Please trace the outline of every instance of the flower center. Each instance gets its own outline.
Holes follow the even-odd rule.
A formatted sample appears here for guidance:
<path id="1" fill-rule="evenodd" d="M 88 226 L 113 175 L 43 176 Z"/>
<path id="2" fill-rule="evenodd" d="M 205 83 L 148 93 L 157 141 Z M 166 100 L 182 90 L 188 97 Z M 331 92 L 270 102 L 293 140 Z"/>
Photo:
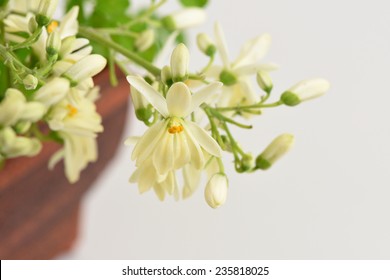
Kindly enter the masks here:
<path id="1" fill-rule="evenodd" d="M 178 119 L 174 118 L 174 120 L 173 118 L 169 124 L 168 128 L 168 132 L 171 134 L 181 133 L 184 129 L 183 125 L 181 123 Z"/>
<path id="2" fill-rule="evenodd" d="M 47 31 L 49 34 L 53 32 L 58 26 L 59 25 L 58 21 L 53 20 L 47 27 Z"/>
<path id="3" fill-rule="evenodd" d="M 68 111 L 68 115 L 71 117 L 75 116 L 74 115 L 78 113 L 78 109 L 73 106 L 69 104 L 67 106 Z"/>

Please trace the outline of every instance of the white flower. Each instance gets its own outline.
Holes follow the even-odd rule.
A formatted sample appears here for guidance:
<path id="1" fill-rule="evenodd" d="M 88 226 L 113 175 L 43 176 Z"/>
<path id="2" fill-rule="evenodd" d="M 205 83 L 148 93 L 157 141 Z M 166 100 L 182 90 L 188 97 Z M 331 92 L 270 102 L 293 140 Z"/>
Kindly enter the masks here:
<path id="1" fill-rule="evenodd" d="M 266 148 L 256 159 L 256 168 L 265 170 L 269 168 L 279 159 L 289 151 L 292 147 L 294 143 L 294 136 L 290 134 L 282 134 L 275 138 Z"/>
<path id="2" fill-rule="evenodd" d="M 147 158 L 151 157 L 158 174 L 163 175 L 174 169 L 178 169 L 190 162 L 198 169 L 202 168 L 204 164 L 204 158 L 202 149 L 215 156 L 221 157 L 221 149 L 214 139 L 205 131 L 194 122 L 184 119 L 199 107 L 209 95 L 214 93 L 222 85 L 219 83 L 213 83 L 200 90 L 192 95 L 187 86 L 183 82 L 176 83 L 168 90 L 166 99 L 158 92 L 141 78 L 133 76 L 128 76 L 127 79 L 132 86 L 138 90 L 163 117 L 164 119 L 159 121 L 149 128 L 137 143 L 133 151 L 132 159 L 136 161 L 136 165 L 140 166 Z"/>
<path id="3" fill-rule="evenodd" d="M 240 103 L 244 105 L 254 104 L 260 100 L 260 96 L 252 88 L 252 86 L 248 77 L 253 74 L 255 74 L 261 70 L 266 71 L 274 70 L 276 66 L 272 64 L 262 64 L 258 62 L 267 54 L 271 41 L 271 37 L 268 33 L 248 41 L 242 48 L 240 53 L 236 60 L 230 63 L 227 46 L 225 40 L 224 34 L 220 25 L 216 23 L 215 27 L 216 47 L 223 63 L 223 67 L 213 67 L 210 74 L 218 76 L 220 81 L 224 83 L 223 92 L 219 104 L 221 106 L 234 106 Z"/>
<path id="4" fill-rule="evenodd" d="M 298 105 L 300 103 L 320 96 L 324 94 L 329 90 L 330 86 L 329 81 L 322 79 L 319 78 L 315 79 L 304 80 L 298 83 L 285 92 L 281 96 L 281 100 L 285 105 L 292 106 Z"/>
<path id="5" fill-rule="evenodd" d="M 34 99 L 45 105 L 48 108 L 62 100 L 66 95 L 69 90 L 70 86 L 70 84 L 68 80 L 64 78 L 55 77 L 39 89 L 34 95 Z"/>
<path id="6" fill-rule="evenodd" d="M 205 197 L 206 201 L 210 207 L 215 208 L 216 208 L 224 204 L 226 200 L 227 196 L 228 182 L 226 175 L 221 173 L 215 173 L 208 182 L 205 189 Z"/>
<path id="7" fill-rule="evenodd" d="M 18 89 L 8 88 L 5 94 L 5 97 L 0 104 L 0 125 L 6 126 L 10 126 L 14 125 L 19 121 L 24 121 L 33 122 L 37 121 L 41 119 L 46 110 L 44 105 L 38 102 L 27 102 L 26 98 Z"/>
<path id="8" fill-rule="evenodd" d="M 41 143 L 37 139 L 25 137 L 17 136 L 14 130 L 9 127 L 4 127 L 6 128 L 0 129 L 0 158 L 12 158 L 22 156 L 29 156 L 29 157 L 37 155 L 41 149 Z"/>
<path id="9" fill-rule="evenodd" d="M 48 165 L 51 169 L 60 159 L 64 158 L 65 168 L 65 173 L 68 179 L 71 183 L 76 182 L 79 178 L 80 172 L 86 167 L 88 163 L 96 160 L 97 156 L 96 137 L 98 133 L 103 131 L 100 115 L 96 112 L 96 108 L 94 103 L 86 98 L 79 98 L 76 104 L 70 103 L 66 98 L 53 107 L 47 119 L 50 129 L 57 131 L 59 136 L 64 140 L 64 148 L 55 154 Z"/>
<path id="10" fill-rule="evenodd" d="M 216 51 L 216 47 L 214 43 L 213 43 L 211 39 L 208 35 L 204 33 L 201 33 L 197 35 L 197 45 L 200 50 L 201 51 L 205 54 L 209 56 L 213 56 L 214 55 Z"/>

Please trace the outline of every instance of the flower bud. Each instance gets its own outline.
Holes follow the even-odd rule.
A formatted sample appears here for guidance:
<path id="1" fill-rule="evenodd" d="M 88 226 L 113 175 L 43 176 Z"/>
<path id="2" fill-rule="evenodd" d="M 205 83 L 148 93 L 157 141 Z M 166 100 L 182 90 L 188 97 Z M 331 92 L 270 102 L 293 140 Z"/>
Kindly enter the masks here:
<path id="1" fill-rule="evenodd" d="M 76 84 L 84 79 L 92 77 L 100 72 L 106 65 L 106 60 L 102 55 L 93 54 L 85 57 L 80 60 L 70 67 L 63 75 L 66 78 L 70 79 L 72 84 Z"/>
<path id="2" fill-rule="evenodd" d="M 17 136 L 14 130 L 9 127 L 0 130 L 0 153 L 7 158 L 12 158 L 20 156 L 34 156 L 40 152 L 41 148 L 41 143 L 37 139 Z"/>
<path id="3" fill-rule="evenodd" d="M 214 55 L 216 51 L 216 47 L 208 35 L 204 33 L 200 33 L 197 37 L 197 45 L 200 50 L 205 54 L 210 57 Z"/>
<path id="4" fill-rule="evenodd" d="M 47 39 L 46 47 L 46 51 L 48 58 L 50 58 L 56 56 L 60 50 L 61 46 L 61 41 L 59 33 L 56 31 L 52 31 L 54 32 L 50 33 Z"/>
<path id="5" fill-rule="evenodd" d="M 0 125 L 7 126 L 11 126 L 15 124 L 20 118 L 23 113 L 25 107 L 26 99 L 24 95 L 17 89 L 10 88 L 6 91 L 4 99 L 0 103 Z"/>
<path id="6" fill-rule="evenodd" d="M 50 81 L 43 86 L 36 92 L 34 96 L 34 100 L 38 101 L 43 104 L 47 107 L 49 107 L 57 103 L 65 97 L 67 92 L 69 91 L 70 84 L 68 80 L 63 78 L 56 77 Z"/>
<path id="7" fill-rule="evenodd" d="M 171 57 L 171 70 L 172 78 L 174 82 L 183 81 L 187 79 L 188 77 L 189 54 L 189 52 L 186 46 L 182 43 L 180 43 L 173 51 Z"/>
<path id="8" fill-rule="evenodd" d="M 23 80 L 23 83 L 26 90 L 33 90 L 37 87 L 38 83 L 38 79 L 34 76 L 32 74 L 28 74 Z"/>
<path id="9" fill-rule="evenodd" d="M 226 175 L 222 173 L 216 173 L 211 177 L 206 186 L 205 191 L 205 199 L 209 206 L 213 208 L 216 208 L 224 204 L 226 200 L 227 196 L 228 182 Z"/>
<path id="10" fill-rule="evenodd" d="M 173 84 L 172 75 L 170 66 L 164 66 L 161 71 L 161 79 L 163 83 L 169 87 Z"/>
<path id="11" fill-rule="evenodd" d="M 257 82 L 260 88 L 264 91 L 269 94 L 272 90 L 273 86 L 273 84 L 268 72 L 260 70 L 257 74 L 256 79 L 257 77 Z"/>
<path id="12" fill-rule="evenodd" d="M 57 7 L 58 1 L 59 0 L 41 0 L 38 9 L 36 17 L 36 20 L 39 26 L 44 26 L 48 25 Z"/>
<path id="13" fill-rule="evenodd" d="M 28 24 L 28 28 L 29 32 L 34 33 L 38 27 L 38 23 L 37 23 L 35 18 L 33 17 L 32 16 L 29 20 Z"/>
<path id="14" fill-rule="evenodd" d="M 224 69 L 226 70 L 221 71 L 219 78 L 222 83 L 226 86 L 231 86 L 237 83 L 237 79 L 236 75 L 232 72 L 228 70 Z"/>
<path id="15" fill-rule="evenodd" d="M 14 128 L 16 132 L 16 133 L 20 134 L 24 134 L 25 133 L 29 130 L 31 126 L 31 122 L 27 121 L 21 121 L 17 123 L 14 127 Z"/>
<path id="16" fill-rule="evenodd" d="M 204 10 L 200 8 L 196 8 L 195 7 L 191 8 L 186 8 L 163 18 L 162 21 L 163 24 L 169 31 L 186 29 L 192 27 L 202 24 L 206 19 L 206 14 Z"/>
<path id="17" fill-rule="evenodd" d="M 254 160 L 252 155 L 250 154 L 245 154 L 241 160 L 240 165 L 242 172 L 246 172 L 252 170 L 252 169 L 254 166 Z"/>
<path id="18" fill-rule="evenodd" d="M 290 134 L 282 134 L 274 139 L 266 148 L 256 159 L 256 168 L 264 170 L 268 169 L 280 158 L 290 150 L 294 143 L 294 136 Z"/>
<path id="19" fill-rule="evenodd" d="M 154 42 L 155 38 L 155 34 L 153 30 L 152 29 L 148 29 L 146 30 L 140 34 L 140 36 L 136 39 L 135 44 L 136 49 L 140 52 L 143 52 L 151 47 Z"/>
<path id="20" fill-rule="evenodd" d="M 132 86 L 130 86 L 131 89 L 130 94 L 131 92 L 132 103 L 134 107 L 137 119 L 146 123 L 148 122 L 151 117 L 153 113 L 146 99 L 140 93 L 137 89 Z"/>
<path id="21" fill-rule="evenodd" d="M 290 106 L 295 106 L 299 104 L 304 101 L 318 97 L 322 95 L 329 90 L 330 86 L 329 81 L 322 79 L 312 79 L 308 80 L 305 80 L 298 83 L 282 94 L 280 99 L 285 105 Z"/>

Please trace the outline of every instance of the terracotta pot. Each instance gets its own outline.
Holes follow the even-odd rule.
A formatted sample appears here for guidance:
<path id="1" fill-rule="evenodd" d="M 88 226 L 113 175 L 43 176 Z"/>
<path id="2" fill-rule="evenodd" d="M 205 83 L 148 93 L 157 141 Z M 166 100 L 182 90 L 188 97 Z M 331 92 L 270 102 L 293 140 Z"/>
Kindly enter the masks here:
<path id="1" fill-rule="evenodd" d="M 9 160 L 4 168 L 0 173 L 0 259 L 50 259 L 71 248 L 77 235 L 80 203 L 84 194 L 97 178 L 114 155 L 123 138 L 122 134 L 128 110 L 129 86 L 124 77 L 120 76 L 118 87 L 112 88 L 109 83 L 108 70 L 96 76 L 95 83 L 100 86 L 102 95 L 97 104 L 98 111 L 103 117 L 104 132 L 98 136 L 99 158 L 97 162 L 89 165 L 81 174 L 81 178 L 76 184 L 70 185 L 64 175 L 63 164 L 58 164 L 52 172 L 47 169 L 48 160 L 59 147 L 59 145 L 52 143 L 45 144 L 42 151 L 38 156 L 31 158 L 21 158 Z"/>

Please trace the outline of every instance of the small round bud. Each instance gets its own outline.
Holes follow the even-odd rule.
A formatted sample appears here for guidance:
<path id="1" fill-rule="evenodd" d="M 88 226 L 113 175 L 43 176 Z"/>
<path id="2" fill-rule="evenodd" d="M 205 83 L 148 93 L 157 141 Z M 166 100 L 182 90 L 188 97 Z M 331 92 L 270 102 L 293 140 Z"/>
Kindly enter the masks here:
<path id="1" fill-rule="evenodd" d="M 254 165 L 254 160 L 252 155 L 250 154 L 245 154 L 241 160 L 241 168 L 243 172 L 249 171 L 253 169 Z"/>
<path id="2" fill-rule="evenodd" d="M 294 143 L 294 136 L 290 134 L 282 134 L 274 139 L 266 148 L 256 159 L 256 168 L 259 169 L 266 170 L 270 168 L 274 163 L 291 149 Z"/>
<path id="3" fill-rule="evenodd" d="M 146 107 L 148 108 L 140 108 L 135 110 L 135 112 L 137 119 L 144 122 L 148 122 L 151 117 L 153 114 L 153 112 L 150 107 Z"/>
<path id="4" fill-rule="evenodd" d="M 36 89 L 36 88 L 38 84 L 38 79 L 34 76 L 32 74 L 28 74 L 23 80 L 23 83 L 26 90 L 32 90 Z"/>
<path id="5" fill-rule="evenodd" d="M 139 37 L 136 39 L 135 44 L 136 49 L 140 52 L 143 52 L 148 49 L 153 45 L 155 38 L 155 33 L 152 29 L 148 29 L 141 33 Z"/>
<path id="6" fill-rule="evenodd" d="M 27 121 L 21 121 L 17 123 L 14 128 L 15 128 L 16 133 L 20 134 L 24 134 L 25 133 L 29 130 L 31 126 L 31 122 Z"/>
<path id="7" fill-rule="evenodd" d="M 205 191 L 205 199 L 209 206 L 213 208 L 216 208 L 224 204 L 226 200 L 227 196 L 228 184 L 228 180 L 225 174 L 221 173 L 216 173 L 211 177 L 206 186 Z"/>
<path id="8" fill-rule="evenodd" d="M 35 18 L 33 17 L 32 16 L 29 20 L 28 24 L 28 28 L 29 32 L 34 33 L 38 27 L 38 24 Z"/>
<path id="9" fill-rule="evenodd" d="M 237 78 L 235 74 L 230 71 L 229 71 L 225 69 L 220 74 L 219 78 L 222 83 L 227 86 L 231 86 L 237 83 Z"/>

